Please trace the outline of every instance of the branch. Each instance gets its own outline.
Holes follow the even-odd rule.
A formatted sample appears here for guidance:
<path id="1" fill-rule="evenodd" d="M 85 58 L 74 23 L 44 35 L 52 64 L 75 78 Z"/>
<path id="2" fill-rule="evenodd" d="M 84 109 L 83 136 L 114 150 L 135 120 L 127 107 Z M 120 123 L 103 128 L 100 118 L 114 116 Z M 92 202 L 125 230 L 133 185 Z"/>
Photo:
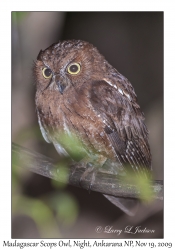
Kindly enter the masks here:
<path id="1" fill-rule="evenodd" d="M 43 176 L 62 182 L 66 182 L 71 185 L 83 188 L 88 189 L 91 182 L 92 174 L 88 174 L 82 179 L 80 187 L 80 179 L 85 170 L 85 167 L 82 162 L 77 163 L 67 167 L 68 171 L 64 171 L 64 177 L 61 173 L 61 170 L 59 166 L 54 164 L 53 160 L 41 154 L 32 151 L 18 145 L 12 142 L 12 165 L 16 167 L 16 166 L 21 167 L 28 170 Z M 97 172 L 95 179 L 95 181 L 91 187 L 91 190 L 94 191 L 109 195 L 112 195 L 117 197 L 134 198 L 139 198 L 141 193 L 136 185 L 130 184 L 124 184 L 118 176 L 101 172 Z M 155 199 L 163 200 L 163 180 L 157 180 L 150 183 L 150 187 L 153 193 Z"/>

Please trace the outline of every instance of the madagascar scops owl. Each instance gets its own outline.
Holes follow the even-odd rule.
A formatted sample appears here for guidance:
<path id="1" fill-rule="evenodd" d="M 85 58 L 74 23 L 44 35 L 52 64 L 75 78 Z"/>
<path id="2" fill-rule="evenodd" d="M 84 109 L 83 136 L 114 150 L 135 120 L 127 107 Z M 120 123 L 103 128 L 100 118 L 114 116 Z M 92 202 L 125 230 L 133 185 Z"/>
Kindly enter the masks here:
<path id="1" fill-rule="evenodd" d="M 61 134 L 64 133 L 68 135 L 72 133 L 76 136 L 81 143 L 79 148 L 79 152 L 93 160 L 101 166 L 107 163 L 112 166 L 114 172 L 125 172 L 129 167 L 137 176 L 141 173 L 146 173 L 151 170 L 151 158 L 150 149 L 148 141 L 148 132 L 144 121 L 144 117 L 138 104 L 136 95 L 133 87 L 126 77 L 119 73 L 115 68 L 111 66 L 92 44 L 79 40 L 69 40 L 54 44 L 39 53 L 34 67 L 34 71 L 36 82 L 36 107 L 40 129 L 45 140 L 49 143 L 53 143 L 58 152 L 67 155 L 71 154 L 71 150 L 68 144 L 66 145 L 61 139 Z M 109 200 L 131 216 L 131 214 L 124 198 L 115 198 L 105 195 Z"/>

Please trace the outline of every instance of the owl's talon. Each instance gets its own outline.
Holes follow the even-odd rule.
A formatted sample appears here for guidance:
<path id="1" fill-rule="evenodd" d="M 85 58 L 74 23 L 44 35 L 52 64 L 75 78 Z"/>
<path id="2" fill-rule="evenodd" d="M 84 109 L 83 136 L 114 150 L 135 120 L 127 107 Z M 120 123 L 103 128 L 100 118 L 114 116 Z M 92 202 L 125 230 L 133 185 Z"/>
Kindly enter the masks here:
<path id="1" fill-rule="evenodd" d="M 80 169 L 84 166 L 82 164 L 78 165 L 76 164 L 71 166 L 71 171 L 70 176 L 72 177 L 76 171 L 76 170 L 80 168 Z M 86 170 L 86 166 L 87 166 L 86 164 L 85 168 Z"/>
<path id="2" fill-rule="evenodd" d="M 92 172 L 94 168 L 92 164 L 93 163 L 87 163 L 86 165 L 87 167 L 81 177 L 79 183 L 82 188 L 82 183 L 81 185 L 82 181 L 84 181 L 85 179 L 85 178 L 88 174 L 88 173 Z"/>
<path id="3" fill-rule="evenodd" d="M 76 166 L 71 166 L 71 171 L 70 176 L 72 177 L 76 171 L 77 168 L 79 168 L 75 165 Z M 72 169 L 73 169 L 73 170 L 72 171 Z"/>
<path id="4" fill-rule="evenodd" d="M 88 189 L 88 190 L 90 194 L 91 188 L 93 185 L 95 181 L 96 173 L 98 172 L 98 168 L 94 167 L 92 163 L 87 163 L 86 167 L 87 166 L 88 167 L 83 174 L 80 179 L 79 184 L 82 188 L 82 184 L 81 184 L 84 179 L 85 181 L 85 178 L 88 174 L 89 173 L 93 172 L 92 175 Z"/>
<path id="5" fill-rule="evenodd" d="M 94 184 L 96 175 L 98 171 L 98 169 L 95 169 L 92 175 L 91 181 L 89 187 L 88 191 L 89 191 L 90 194 L 91 188 L 93 185 Z"/>

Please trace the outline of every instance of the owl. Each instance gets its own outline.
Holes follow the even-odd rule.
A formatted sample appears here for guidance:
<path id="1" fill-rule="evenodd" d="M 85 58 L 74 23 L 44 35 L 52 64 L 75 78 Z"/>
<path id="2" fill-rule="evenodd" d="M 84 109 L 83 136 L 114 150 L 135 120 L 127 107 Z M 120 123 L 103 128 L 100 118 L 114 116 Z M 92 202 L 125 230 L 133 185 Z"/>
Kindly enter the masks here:
<path id="1" fill-rule="evenodd" d="M 148 141 L 148 131 L 144 121 L 144 116 L 138 103 L 136 94 L 133 87 L 126 77 L 121 74 L 112 66 L 105 59 L 93 45 L 87 42 L 79 40 L 69 40 L 56 43 L 44 50 L 39 52 L 37 59 L 34 66 L 34 72 L 36 84 L 36 93 L 35 100 L 38 119 L 41 132 L 46 142 L 52 143 L 60 154 L 71 156 L 71 145 L 63 140 L 62 133 L 70 137 L 73 133 L 80 143 L 76 146 L 80 156 L 87 162 L 92 162 L 99 168 L 107 167 L 109 171 L 115 174 L 124 174 L 128 171 L 132 171 L 136 175 L 144 174 L 146 176 L 152 169 L 150 147 Z M 133 215 L 132 208 L 135 204 L 135 200 L 116 197 L 105 195 L 105 197 L 129 215 Z"/>

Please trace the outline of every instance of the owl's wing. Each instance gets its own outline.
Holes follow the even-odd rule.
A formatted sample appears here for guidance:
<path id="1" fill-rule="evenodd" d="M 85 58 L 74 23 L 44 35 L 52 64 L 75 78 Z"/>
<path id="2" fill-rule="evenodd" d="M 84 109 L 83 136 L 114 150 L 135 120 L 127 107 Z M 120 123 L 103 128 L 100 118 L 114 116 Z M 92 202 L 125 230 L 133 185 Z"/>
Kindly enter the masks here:
<path id="1" fill-rule="evenodd" d="M 151 157 L 150 150 L 148 142 L 148 132 L 143 120 L 144 120 L 144 117 L 137 102 L 136 96 L 134 91 L 130 83 L 126 81 L 126 87 L 120 88 L 116 85 L 112 85 L 112 83 L 104 80 L 102 81 L 97 81 L 92 83 L 90 93 L 90 101 L 98 117 L 100 116 L 105 131 L 116 153 L 116 156 L 122 167 L 123 166 L 130 165 L 135 172 L 144 172 L 151 169 Z M 130 92 L 128 90 L 129 88 Z"/>

